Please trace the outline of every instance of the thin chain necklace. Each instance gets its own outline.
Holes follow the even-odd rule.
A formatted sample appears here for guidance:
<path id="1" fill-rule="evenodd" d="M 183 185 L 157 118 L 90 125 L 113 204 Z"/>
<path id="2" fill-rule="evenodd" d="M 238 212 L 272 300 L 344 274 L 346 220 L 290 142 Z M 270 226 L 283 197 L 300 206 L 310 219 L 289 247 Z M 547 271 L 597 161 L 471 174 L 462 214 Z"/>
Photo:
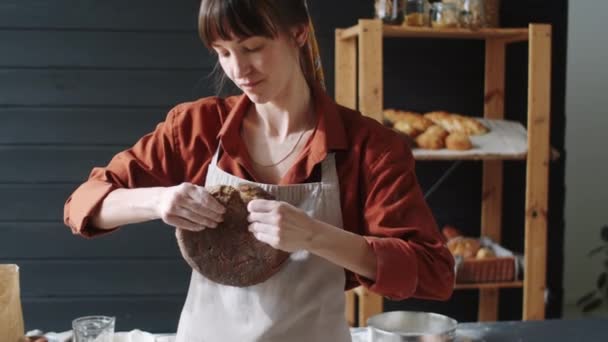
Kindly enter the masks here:
<path id="1" fill-rule="evenodd" d="M 288 157 L 292 155 L 298 145 L 299 145 L 302 138 L 307 131 L 305 128 L 300 134 L 296 142 L 288 153 L 282 158 L 278 161 L 270 164 L 262 164 L 253 159 L 253 158 L 250 154 L 250 159 L 251 159 L 253 163 L 261 167 L 265 167 L 265 168 L 277 166 L 278 165 L 285 161 Z"/>

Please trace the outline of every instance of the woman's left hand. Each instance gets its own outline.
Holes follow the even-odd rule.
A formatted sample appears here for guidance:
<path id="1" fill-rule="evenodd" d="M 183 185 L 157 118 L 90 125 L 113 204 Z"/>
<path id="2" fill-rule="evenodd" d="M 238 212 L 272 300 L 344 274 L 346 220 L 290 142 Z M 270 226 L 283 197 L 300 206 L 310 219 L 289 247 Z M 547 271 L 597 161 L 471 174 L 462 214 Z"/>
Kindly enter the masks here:
<path id="1" fill-rule="evenodd" d="M 250 223 L 249 229 L 259 241 L 266 243 L 274 248 L 289 252 L 293 252 L 297 250 L 308 249 L 319 226 L 318 221 L 310 217 L 303 211 L 285 202 L 258 199 L 250 202 L 247 207 L 250 214 L 248 218 Z"/>

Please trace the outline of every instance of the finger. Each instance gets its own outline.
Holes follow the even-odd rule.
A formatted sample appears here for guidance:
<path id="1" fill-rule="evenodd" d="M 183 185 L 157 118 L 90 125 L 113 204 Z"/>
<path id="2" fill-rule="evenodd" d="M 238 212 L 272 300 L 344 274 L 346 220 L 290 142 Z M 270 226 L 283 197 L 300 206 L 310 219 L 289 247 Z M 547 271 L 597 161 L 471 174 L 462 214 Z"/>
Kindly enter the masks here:
<path id="1" fill-rule="evenodd" d="M 263 233 L 253 233 L 254 237 L 259 241 L 267 244 L 273 247 L 274 248 L 278 248 L 278 239 L 275 237 L 271 235 Z"/>
<path id="2" fill-rule="evenodd" d="M 202 187 L 197 187 L 196 191 L 200 193 L 200 200 L 203 206 L 209 210 L 221 215 L 226 212 L 226 207 L 211 195 L 208 190 Z"/>
<path id="3" fill-rule="evenodd" d="M 217 200 L 209 193 L 205 190 L 203 189 L 205 191 L 202 198 L 201 202 L 205 208 L 220 215 L 223 215 L 226 211 L 226 209 L 224 205 L 223 205 Z"/>
<path id="4" fill-rule="evenodd" d="M 167 220 L 167 223 L 175 227 L 179 227 L 181 229 L 192 231 L 196 232 L 204 230 L 206 227 L 200 225 L 183 218 L 176 216 L 169 216 Z"/>
<path id="5" fill-rule="evenodd" d="M 209 228 L 213 228 L 217 227 L 218 223 L 208 218 L 203 216 L 199 213 L 189 208 L 185 207 L 183 203 L 180 203 L 169 215 L 178 217 L 199 225 L 204 226 Z"/>
<path id="6" fill-rule="evenodd" d="M 277 208 L 281 202 L 276 201 L 272 200 L 257 199 L 250 201 L 247 207 L 248 211 L 253 212 L 269 212 Z"/>
<path id="7" fill-rule="evenodd" d="M 201 203 L 194 200 L 190 198 L 186 198 L 180 206 L 190 211 L 194 215 L 199 218 L 203 218 L 209 220 L 219 223 L 223 222 L 224 218 L 224 215 L 207 209 L 207 208 L 203 207 Z M 198 222 L 198 220 L 195 221 Z"/>
<path id="8" fill-rule="evenodd" d="M 218 226 L 219 222 L 208 217 L 204 215 L 201 212 L 185 206 L 183 202 L 177 206 L 173 212 L 169 214 L 189 221 L 196 224 L 209 228 L 214 228 Z"/>
<path id="9" fill-rule="evenodd" d="M 248 230 L 253 233 L 261 233 L 269 235 L 277 236 L 278 234 L 278 227 L 269 224 L 259 223 L 255 222 L 257 223 L 253 223 L 248 226 Z"/>
<path id="10" fill-rule="evenodd" d="M 181 217 L 202 226 L 209 228 L 216 228 L 221 221 L 219 222 L 213 219 L 209 218 L 187 208 L 181 207 L 179 213 Z"/>
<path id="11" fill-rule="evenodd" d="M 199 203 L 204 207 L 209 210 L 213 212 L 221 215 L 225 213 L 226 209 L 222 204 L 218 201 L 203 187 L 194 185 L 188 188 L 187 193 L 190 198 Z"/>
<path id="12" fill-rule="evenodd" d="M 252 222 L 257 222 L 272 225 L 276 225 L 279 223 L 278 220 L 277 215 L 274 214 L 270 212 L 251 212 L 248 216 L 247 218 L 249 222 L 254 223 Z"/>

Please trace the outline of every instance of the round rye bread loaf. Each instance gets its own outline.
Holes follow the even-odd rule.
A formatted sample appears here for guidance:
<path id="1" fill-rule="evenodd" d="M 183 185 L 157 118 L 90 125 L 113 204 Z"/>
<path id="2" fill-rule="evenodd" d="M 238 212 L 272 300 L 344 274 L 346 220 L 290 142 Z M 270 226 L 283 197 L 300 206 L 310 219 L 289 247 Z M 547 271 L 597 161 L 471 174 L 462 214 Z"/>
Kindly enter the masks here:
<path id="1" fill-rule="evenodd" d="M 238 189 L 230 186 L 219 185 L 215 187 L 207 188 L 211 195 L 226 207 L 224 221 L 215 228 L 205 229 L 199 232 L 178 229 L 176 234 L 179 247 L 182 255 L 188 264 L 195 270 L 210 280 L 220 284 L 238 287 L 247 287 L 263 282 L 279 271 L 282 265 L 289 257 L 289 253 L 277 249 L 257 240 L 249 230 L 247 204 L 253 199 L 266 199 L 271 200 L 275 198 L 259 187 L 248 185 L 239 185 Z"/>

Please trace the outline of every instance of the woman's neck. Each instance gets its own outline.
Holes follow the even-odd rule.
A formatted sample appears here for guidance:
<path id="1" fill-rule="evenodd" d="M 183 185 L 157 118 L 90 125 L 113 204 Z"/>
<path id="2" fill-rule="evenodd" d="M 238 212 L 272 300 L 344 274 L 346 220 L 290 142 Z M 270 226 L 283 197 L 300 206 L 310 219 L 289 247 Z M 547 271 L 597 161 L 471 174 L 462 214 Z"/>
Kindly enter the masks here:
<path id="1" fill-rule="evenodd" d="M 256 104 L 253 108 L 251 119 L 267 136 L 276 137 L 281 141 L 291 134 L 312 128 L 314 125 L 314 107 L 310 87 L 301 73 L 294 81 L 288 83 L 281 93 L 277 96 L 275 100 L 262 104 Z"/>

